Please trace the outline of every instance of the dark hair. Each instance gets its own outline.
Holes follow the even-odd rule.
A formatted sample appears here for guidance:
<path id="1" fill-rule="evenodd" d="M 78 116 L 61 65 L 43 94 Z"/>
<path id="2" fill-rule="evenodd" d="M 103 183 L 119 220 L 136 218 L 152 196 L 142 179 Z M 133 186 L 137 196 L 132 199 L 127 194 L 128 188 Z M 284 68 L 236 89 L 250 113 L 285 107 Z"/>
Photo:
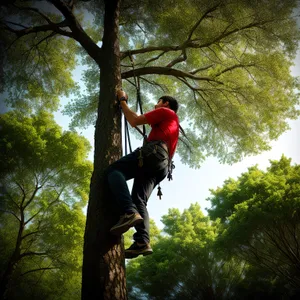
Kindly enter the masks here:
<path id="1" fill-rule="evenodd" d="M 169 102 L 169 106 L 171 110 L 173 110 L 176 114 L 179 106 L 178 101 L 174 98 L 170 96 L 163 96 L 158 99 L 162 99 L 163 103 Z"/>

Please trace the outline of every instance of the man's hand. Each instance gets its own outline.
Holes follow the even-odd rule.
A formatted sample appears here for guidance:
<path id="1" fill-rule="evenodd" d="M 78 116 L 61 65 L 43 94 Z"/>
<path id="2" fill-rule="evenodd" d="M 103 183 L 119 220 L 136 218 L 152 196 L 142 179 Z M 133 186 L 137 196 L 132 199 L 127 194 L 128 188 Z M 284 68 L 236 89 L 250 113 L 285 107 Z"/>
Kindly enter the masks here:
<path id="1" fill-rule="evenodd" d="M 143 115 L 139 115 L 139 116 L 128 107 L 127 102 L 128 97 L 126 93 L 122 90 L 118 90 L 116 94 L 117 94 L 117 98 L 119 102 L 120 107 L 121 107 L 124 114 L 127 120 L 133 128 L 139 125 L 147 124 L 147 121 L 145 116 Z"/>
<path id="2" fill-rule="evenodd" d="M 118 90 L 117 93 L 117 97 L 118 101 L 126 101 L 126 103 L 128 99 L 128 95 L 122 90 Z"/>

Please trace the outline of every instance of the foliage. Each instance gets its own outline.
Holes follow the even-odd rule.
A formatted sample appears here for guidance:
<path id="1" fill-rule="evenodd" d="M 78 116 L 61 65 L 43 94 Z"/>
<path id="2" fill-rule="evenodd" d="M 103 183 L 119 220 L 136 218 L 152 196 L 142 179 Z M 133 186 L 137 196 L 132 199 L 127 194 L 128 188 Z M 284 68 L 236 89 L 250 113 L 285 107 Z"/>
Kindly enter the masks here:
<path id="1" fill-rule="evenodd" d="M 134 77 L 139 75 L 142 85 L 144 105 L 147 110 L 162 93 L 169 93 L 178 98 L 181 104 L 180 121 L 189 127 L 188 137 L 177 149 L 184 162 L 198 168 L 206 156 L 217 156 L 221 162 L 233 163 L 250 154 L 256 154 L 269 148 L 270 141 L 275 139 L 288 128 L 287 119 L 297 119 L 299 99 L 296 90 L 299 86 L 299 79 L 291 77 L 290 70 L 300 36 L 294 13 L 298 0 L 278 0 L 256 1 L 237 0 L 225 1 L 211 0 L 149 1 L 121 1 L 120 22 L 117 17 L 120 13 L 113 8 L 119 1 L 66 1 L 62 0 L 36 1 L 13 0 L 1 4 L 0 20 L 1 30 L 0 36 L 5 48 L 4 80 L 9 104 L 25 113 L 39 112 L 43 109 L 50 111 L 57 109 L 59 97 L 75 93 L 72 104 L 65 111 L 74 117 L 73 126 L 85 126 L 97 119 L 102 126 L 96 126 L 95 168 L 90 197 L 91 211 L 86 238 L 86 249 L 95 249 L 94 245 L 107 246 L 108 241 L 95 242 L 93 238 L 99 230 L 96 216 L 104 217 L 103 210 L 99 213 L 96 208 L 107 206 L 102 192 L 101 173 L 111 158 L 119 156 L 121 144 L 118 128 L 121 124 L 119 110 L 112 104 L 114 99 L 113 92 L 123 78 L 123 86 L 131 95 L 134 91 Z M 71 202 L 75 197 L 86 198 L 85 187 L 83 193 L 77 184 L 78 174 L 87 175 L 87 169 L 54 173 L 52 167 L 58 166 L 60 171 L 66 148 L 58 146 L 63 155 L 57 154 L 52 147 L 50 152 L 44 140 L 38 141 L 37 153 L 26 135 L 19 140 L 25 144 L 24 158 L 30 160 L 26 165 L 21 154 L 21 164 L 7 150 L 11 149 L 9 140 L 4 142 L 6 152 L 2 156 L 5 170 L 16 173 L 17 184 L 10 178 L 6 178 L 4 195 L 19 196 L 20 203 L 27 201 L 27 206 L 19 205 L 22 218 L 16 218 L 16 207 L 8 201 L 3 202 L 4 209 L 8 209 L 20 224 L 31 225 L 37 213 L 46 206 L 44 200 L 48 191 L 55 200 L 58 196 Z M 220 225 L 197 215 L 197 219 L 203 227 L 194 226 L 188 212 L 184 216 L 185 223 L 178 222 L 166 230 L 177 228 L 183 241 L 183 259 L 175 258 L 176 250 L 182 246 L 177 235 L 171 243 L 165 235 L 154 247 L 165 249 L 164 243 L 172 249 L 171 258 L 175 272 L 177 265 L 190 272 L 178 282 L 170 271 L 168 289 L 173 297 L 182 297 L 183 293 L 198 293 L 202 297 L 208 290 L 218 296 L 217 286 L 210 285 L 211 271 L 222 265 L 222 259 L 210 259 L 213 245 L 215 230 L 225 229 L 221 237 L 231 237 L 225 225 L 238 223 L 246 214 L 250 203 L 241 203 L 237 214 L 234 205 L 227 205 L 234 213 L 227 212 L 230 219 Z M 86 257 L 87 267 L 85 273 L 93 288 L 84 288 L 86 295 L 94 289 L 99 293 L 117 291 L 114 281 L 110 290 L 86 274 L 100 274 L 101 281 L 105 275 L 99 264 L 91 265 Z M 76 84 L 71 76 L 78 58 L 87 66 L 83 76 L 88 91 L 80 92 L 81 86 Z M 274 261 L 286 279 L 288 275 L 297 278 L 289 257 L 284 259 L 276 254 Z M 17 235 L 18 242 L 7 270 L 11 270 L 20 259 L 22 235 Z M 206 265 L 184 260 L 189 256 L 190 249 L 206 260 Z M 201 274 L 199 284 L 204 289 L 195 291 L 193 281 L 189 274 Z M 109 262 L 110 271 L 120 270 L 124 267 L 116 258 Z M 101 252 L 87 252 L 92 259 L 105 259 Z M 107 80 L 105 86 L 103 80 L 99 98 L 99 74 Z M 28 217 L 23 211 L 32 205 L 34 214 Z M 266 254 L 273 253 L 275 248 L 270 239 Z M 42 160 L 43 154 L 49 155 L 50 166 L 48 171 L 47 162 Z M 103 228 L 109 228 L 110 217 L 105 216 Z M 65 179 L 72 188 L 63 190 L 61 185 Z M 46 175 L 52 182 L 39 189 L 40 184 L 44 183 Z M 161 268 L 169 272 L 168 263 L 162 260 Z M 126 294 L 124 282 L 118 286 L 118 294 L 121 290 Z M 118 28 L 120 32 L 121 50 L 119 54 Z M 242 224 L 250 232 L 256 228 Z M 241 268 L 241 263 L 237 260 L 233 267 Z M 182 144 L 188 144 L 193 151 L 188 151 Z M 188 234 L 181 232 L 187 224 Z M 129 59 L 134 58 L 134 70 Z M 42 206 L 35 202 L 41 198 Z M 119 71 L 119 57 L 121 61 L 121 71 Z M 284 236 L 293 242 L 292 236 Z M 57 185 L 61 190 L 51 189 Z M 107 136 L 110 142 L 103 142 Z M 170 212 L 177 218 L 177 212 Z M 71 133 L 65 137 L 73 138 Z M 244 237 L 239 233 L 242 243 Z M 288 216 L 293 220 L 296 215 Z M 23 133 L 21 126 L 17 129 Z M 160 290 L 152 289 L 159 294 Z M 261 215 L 260 209 L 254 205 Z M 197 247 L 193 247 L 194 239 Z"/>
<path id="2" fill-rule="evenodd" d="M 160 236 L 157 243 L 153 245 L 154 252 L 150 257 L 133 259 L 128 264 L 127 270 L 128 274 L 127 279 L 130 290 L 130 299 L 140 299 L 142 294 L 148 299 L 228 299 L 232 292 L 231 285 L 240 281 L 244 270 L 244 263 L 233 259 L 227 261 L 220 257 L 214 249 L 213 243 L 217 235 L 217 223 L 211 223 L 208 217 L 205 217 L 201 211 L 199 205 L 195 204 L 181 214 L 177 209 L 170 209 L 169 214 L 163 217 L 164 229 L 165 234 Z"/>
<path id="3" fill-rule="evenodd" d="M 166 1 L 128 1 L 121 1 L 120 16 L 121 70 L 124 89 L 130 94 L 131 104 L 135 104 L 135 76 L 140 76 L 145 110 L 152 107 L 154 101 L 163 94 L 172 94 L 180 100 L 181 108 L 179 114 L 182 123 L 187 124 L 189 141 L 184 138 L 177 149 L 183 161 L 196 169 L 207 156 L 217 156 L 221 162 L 233 163 L 250 154 L 256 154 L 269 149 L 269 142 L 288 129 L 287 119 L 296 119 L 300 114 L 296 107 L 300 100 L 295 89 L 299 88 L 299 79 L 291 77 L 290 70 L 300 37 L 296 22 L 297 0 L 252 1 L 240 0 L 225 1 L 207 0 L 199 2 L 194 0 Z M 42 14 L 29 8 L 31 3 L 14 1 L 18 8 L 5 5 L 1 17 L 5 31 L 11 34 L 2 33 L 6 46 L 10 46 L 7 59 L 9 67 L 5 70 L 9 77 L 7 87 L 14 92 L 9 99 L 19 100 L 16 107 L 23 106 L 27 99 L 39 99 L 42 94 L 47 96 L 44 106 L 54 108 L 59 95 L 75 92 L 74 96 L 64 111 L 73 118 L 71 127 L 95 125 L 98 103 L 100 66 L 104 59 L 101 55 L 101 42 L 103 30 L 104 1 L 76 2 L 67 15 L 55 14 L 51 3 L 58 7 L 58 1 L 51 1 L 47 4 L 36 4 Z M 81 76 L 85 90 L 72 82 L 71 73 L 78 57 L 85 66 Z M 78 18 L 85 34 L 85 41 L 72 26 L 65 30 L 73 18 Z M 26 23 L 33 26 L 32 31 L 24 32 L 19 28 Z M 86 39 L 100 46 L 91 51 Z M 41 31 L 37 25 L 47 26 L 48 31 Z M 134 71 L 130 58 L 134 59 Z M 22 67 L 27 59 L 28 67 Z M 51 27 L 46 23 L 51 20 Z M 12 33 L 17 34 L 16 40 Z M 29 89 L 23 87 L 29 84 Z M 16 93 L 21 93 L 19 98 Z"/>
<path id="4" fill-rule="evenodd" d="M 134 101 L 135 90 L 132 84 L 134 73 L 140 76 L 145 107 L 149 108 L 147 96 L 156 99 L 167 92 L 174 95 L 179 99 L 181 106 L 179 113 L 182 122 L 186 121 L 191 129 L 187 131 L 192 152 L 183 143 L 179 144 L 178 150 L 183 162 L 195 168 L 208 156 L 216 156 L 223 162 L 235 162 L 250 154 L 256 154 L 269 149 L 269 141 L 277 138 L 283 132 L 288 129 L 286 118 L 296 118 L 299 114 L 294 107 L 299 101 L 294 89 L 299 86 L 298 81 L 291 77 L 289 69 L 296 50 L 299 37 L 294 19 L 290 17 L 296 4 L 292 1 L 278 2 L 267 1 L 260 3 L 245 1 L 229 1 L 224 2 L 214 1 L 172 1 L 140 1 L 138 5 L 124 1 L 121 12 L 121 48 L 123 52 L 122 69 L 122 77 L 127 80 L 123 83 Z M 135 71 L 132 73 L 132 65 L 128 57 L 133 54 Z M 79 103 L 77 112 L 84 107 Z M 103 12 L 100 8 L 97 17 Z M 87 102 L 86 108 L 90 107 Z"/>
<path id="5" fill-rule="evenodd" d="M 151 244 L 154 245 L 159 239 L 161 231 L 156 225 L 154 221 L 155 220 L 150 219 L 150 230 L 149 235 L 150 233 Z M 132 238 L 135 231 L 134 229 L 131 229 L 124 234 L 124 245 L 125 249 L 129 247 L 133 242 L 133 238 Z"/>
<path id="6" fill-rule="evenodd" d="M 5 90 L 7 93 L 6 102 L 12 107 L 29 114 L 34 110 L 48 109 L 50 111 L 54 111 L 58 109 L 60 96 L 68 96 L 78 88 L 72 77 L 72 72 L 77 64 L 76 53 L 78 48 L 74 40 L 63 37 L 52 33 L 48 31 L 37 32 L 26 37 L 26 40 L 16 39 L 13 34 L 7 35 L 1 32 L 1 38 L 5 46 L 6 62 L 4 66 L 5 80 Z M 14 6 L 1 6 L 1 20 L 5 19 L 16 30 L 22 28 L 30 27 L 30 24 L 42 24 L 44 19 L 40 13 L 30 9 L 31 4 L 29 1 L 21 3 L 14 1 Z M 49 10 L 49 6 L 45 7 L 39 4 L 41 12 L 46 11 L 48 16 L 52 21 L 57 22 L 61 21 L 61 17 L 54 13 L 53 8 Z M 23 13 L 21 7 L 25 7 Z"/>
<path id="7" fill-rule="evenodd" d="M 83 238 L 85 219 L 83 209 L 87 202 L 92 165 L 87 159 L 87 154 L 91 147 L 86 139 L 72 132 L 63 132 L 49 113 L 41 112 L 31 117 L 27 117 L 15 111 L 1 115 L 0 121 L 1 135 L 0 144 L 1 152 L 0 159 L 2 167 L 0 174 L 2 186 L 0 214 L 1 214 L 0 229 L 1 244 L 0 248 L 1 266 L 1 282 L 2 288 L 8 278 L 8 288 L 6 292 L 10 299 L 20 299 L 20 297 L 27 299 L 80 299 L 80 292 Z"/>
<path id="8" fill-rule="evenodd" d="M 249 168 L 248 172 L 243 174 L 236 180 L 232 179 L 225 181 L 223 187 L 211 191 L 212 195 L 209 199 L 212 203 L 212 207 L 209 211 L 210 216 L 204 216 L 197 204 L 192 205 L 182 213 L 175 209 L 170 209 L 168 215 L 163 216 L 162 220 L 165 226 L 153 247 L 154 253 L 148 257 L 141 257 L 128 261 L 127 273 L 130 299 L 283 299 L 297 299 L 300 293 L 299 276 L 299 244 L 298 240 L 300 224 L 299 213 L 300 178 L 299 165 L 291 166 L 291 160 L 283 156 L 279 161 L 271 161 L 271 166 L 265 171 L 259 170 L 256 166 Z"/>
<path id="9" fill-rule="evenodd" d="M 262 269 L 272 275 L 274 281 L 287 288 L 290 296 L 300 291 L 299 246 L 298 238 L 300 231 L 300 197 L 300 165 L 291 166 L 291 160 L 283 156 L 279 161 L 271 161 L 271 165 L 266 171 L 262 171 L 255 167 L 249 168 L 248 172 L 243 174 L 236 180 L 228 180 L 222 188 L 212 191 L 213 195 L 210 199 L 213 207 L 208 212 L 213 219 L 219 218 L 224 221 L 218 242 L 220 247 L 229 251 L 252 265 L 257 269 Z"/>

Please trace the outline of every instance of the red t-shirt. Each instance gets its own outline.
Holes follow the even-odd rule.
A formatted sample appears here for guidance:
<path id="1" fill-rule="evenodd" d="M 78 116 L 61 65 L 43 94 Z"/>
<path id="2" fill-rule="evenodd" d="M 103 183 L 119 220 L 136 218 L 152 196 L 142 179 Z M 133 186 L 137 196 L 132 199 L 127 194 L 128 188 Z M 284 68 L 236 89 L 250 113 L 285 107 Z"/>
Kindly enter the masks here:
<path id="1" fill-rule="evenodd" d="M 165 142 L 168 146 L 170 158 L 172 158 L 175 152 L 178 140 L 179 132 L 179 122 L 177 114 L 173 110 L 164 107 L 160 107 L 144 114 L 148 123 L 152 128 L 148 137 L 148 141 L 160 140 Z"/>

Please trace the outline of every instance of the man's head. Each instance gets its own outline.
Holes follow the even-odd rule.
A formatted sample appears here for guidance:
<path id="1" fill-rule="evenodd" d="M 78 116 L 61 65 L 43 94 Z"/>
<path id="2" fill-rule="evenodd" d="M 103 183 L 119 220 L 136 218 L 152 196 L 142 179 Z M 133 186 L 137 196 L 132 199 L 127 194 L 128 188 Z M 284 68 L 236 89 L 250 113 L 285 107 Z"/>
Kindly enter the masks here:
<path id="1" fill-rule="evenodd" d="M 174 98 L 170 96 L 163 96 L 161 97 L 160 97 L 158 102 L 155 106 L 155 108 L 163 107 L 167 107 L 174 111 L 176 114 L 179 106 L 177 100 Z"/>

